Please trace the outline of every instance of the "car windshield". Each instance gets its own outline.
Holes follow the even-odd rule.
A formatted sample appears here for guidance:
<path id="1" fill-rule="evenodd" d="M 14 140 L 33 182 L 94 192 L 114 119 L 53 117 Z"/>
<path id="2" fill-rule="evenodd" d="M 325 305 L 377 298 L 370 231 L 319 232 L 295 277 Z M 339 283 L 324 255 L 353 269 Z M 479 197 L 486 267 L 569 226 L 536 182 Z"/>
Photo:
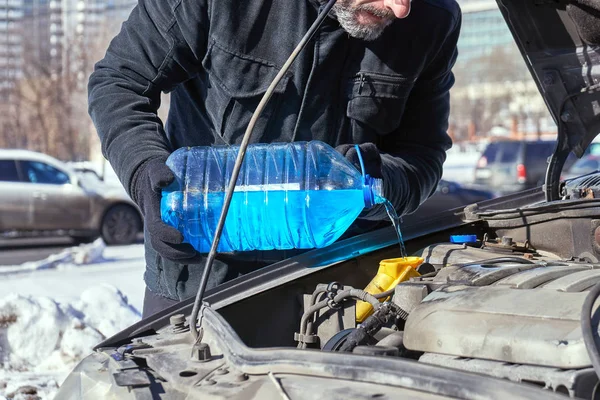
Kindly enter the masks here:
<path id="1" fill-rule="evenodd" d="M 497 156 L 499 148 L 499 144 L 497 143 L 492 143 L 487 146 L 482 156 L 482 158 L 486 159 L 488 163 L 493 162 L 494 162 Z"/>

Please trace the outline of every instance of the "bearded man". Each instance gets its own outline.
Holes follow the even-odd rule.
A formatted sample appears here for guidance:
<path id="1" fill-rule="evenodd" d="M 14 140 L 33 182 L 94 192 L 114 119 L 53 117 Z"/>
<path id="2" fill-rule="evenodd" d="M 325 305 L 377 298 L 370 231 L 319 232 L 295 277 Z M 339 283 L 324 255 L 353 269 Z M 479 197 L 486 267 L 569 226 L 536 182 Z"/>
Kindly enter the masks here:
<path id="1" fill-rule="evenodd" d="M 144 215 L 145 249 L 146 259 L 144 317 L 196 294 L 206 258 L 184 242 L 181 233 L 160 220 L 160 190 L 174 179 L 165 162 L 170 153 L 183 146 L 207 146 L 239 143 L 263 94 L 325 5 L 324 0 L 140 0 L 117 36 L 113 39 L 104 58 L 97 64 L 89 82 L 89 111 L 101 140 L 103 153 Z M 256 126 L 250 142 L 282 142 L 320 140 L 333 146 L 355 164 L 359 162 L 354 144 L 358 144 L 369 175 L 383 179 L 385 196 L 401 215 L 412 212 L 435 191 L 451 141 L 448 135 L 449 91 L 455 81 L 451 70 L 456 59 L 461 15 L 455 0 L 338 0 L 328 17 L 278 85 Z M 284 250 L 219 254 L 210 276 L 208 288 L 293 254 Z M 365 232 L 385 224 L 386 211 L 377 207 L 362 213 L 348 235 Z M 166 125 L 157 116 L 162 92 L 170 93 L 170 107 Z"/>

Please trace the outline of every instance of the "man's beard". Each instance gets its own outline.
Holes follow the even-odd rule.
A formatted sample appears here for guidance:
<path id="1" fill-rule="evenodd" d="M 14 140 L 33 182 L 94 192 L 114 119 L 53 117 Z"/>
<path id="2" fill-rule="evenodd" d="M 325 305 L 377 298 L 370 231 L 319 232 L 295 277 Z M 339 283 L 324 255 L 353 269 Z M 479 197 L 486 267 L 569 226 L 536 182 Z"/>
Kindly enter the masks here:
<path id="1" fill-rule="evenodd" d="M 370 41 L 377 39 L 381 35 L 383 31 L 395 18 L 394 13 L 388 9 L 380 9 L 368 4 L 358 5 L 351 5 L 357 0 L 339 0 L 333 7 L 333 11 L 343 29 L 351 36 L 360 39 Z M 383 19 L 378 23 L 360 23 L 357 15 L 361 12 L 367 12 Z"/>

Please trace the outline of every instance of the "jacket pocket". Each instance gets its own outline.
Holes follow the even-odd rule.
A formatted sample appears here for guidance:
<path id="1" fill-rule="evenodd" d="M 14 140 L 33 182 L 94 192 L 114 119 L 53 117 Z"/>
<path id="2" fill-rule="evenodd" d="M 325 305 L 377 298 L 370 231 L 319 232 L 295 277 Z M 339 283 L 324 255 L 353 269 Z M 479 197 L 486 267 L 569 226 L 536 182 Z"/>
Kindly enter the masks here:
<path id="1" fill-rule="evenodd" d="M 269 61 L 259 59 L 227 49 L 213 40 L 203 61 L 203 67 L 207 73 L 209 82 L 206 94 L 205 105 L 208 113 L 212 118 L 219 133 L 227 143 L 235 143 L 243 135 L 252 115 L 266 91 L 281 69 Z M 262 137 L 266 128 L 268 119 L 275 113 L 277 103 L 276 99 L 271 99 L 263 111 L 255 129 L 256 135 L 253 135 L 253 141 Z M 284 93 L 287 88 L 291 75 L 288 71 L 274 89 L 273 96 Z"/>
<path id="2" fill-rule="evenodd" d="M 358 128 L 375 131 L 377 134 L 384 135 L 396 130 L 400 125 L 408 96 L 414 84 L 414 79 L 401 76 L 386 75 L 373 73 L 362 72 L 349 80 L 347 88 L 348 102 L 346 113 L 347 117 L 357 122 Z"/>

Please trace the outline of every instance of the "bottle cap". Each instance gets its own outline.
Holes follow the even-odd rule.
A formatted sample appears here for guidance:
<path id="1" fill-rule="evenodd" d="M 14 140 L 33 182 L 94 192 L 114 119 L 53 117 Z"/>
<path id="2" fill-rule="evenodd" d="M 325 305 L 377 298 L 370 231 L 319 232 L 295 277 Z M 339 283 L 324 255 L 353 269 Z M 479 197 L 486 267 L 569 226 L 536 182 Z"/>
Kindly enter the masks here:
<path id="1" fill-rule="evenodd" d="M 451 235 L 450 238 L 450 242 L 453 243 L 459 244 L 470 243 L 476 243 L 477 241 L 477 235 Z"/>
<path id="2" fill-rule="evenodd" d="M 376 179 L 372 178 L 367 174 L 364 177 L 363 195 L 364 197 L 365 208 L 372 208 L 375 203 L 375 197 L 374 193 L 372 189 L 372 185 Z"/>

